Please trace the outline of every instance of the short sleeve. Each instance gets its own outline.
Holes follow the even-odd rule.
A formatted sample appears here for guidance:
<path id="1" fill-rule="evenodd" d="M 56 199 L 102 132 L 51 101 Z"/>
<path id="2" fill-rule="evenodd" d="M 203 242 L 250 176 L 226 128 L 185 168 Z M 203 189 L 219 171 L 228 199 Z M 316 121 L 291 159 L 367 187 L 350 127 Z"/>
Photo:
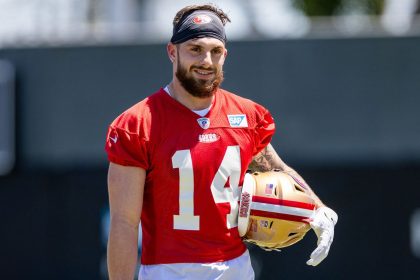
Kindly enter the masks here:
<path id="1" fill-rule="evenodd" d="M 122 165 L 127 166 L 133 166 L 140 167 L 146 170 L 148 169 L 149 165 L 148 155 L 147 150 L 147 142 L 142 136 L 137 134 L 115 126 L 111 125 L 108 130 L 105 148 L 106 152 L 107 152 L 109 161 Z"/>
<path id="2" fill-rule="evenodd" d="M 255 146 L 254 150 L 253 155 L 256 155 L 258 153 L 267 146 L 270 142 L 275 132 L 275 125 L 273 117 L 271 115 L 268 110 L 264 109 L 260 112 L 260 117 L 255 128 Z"/>

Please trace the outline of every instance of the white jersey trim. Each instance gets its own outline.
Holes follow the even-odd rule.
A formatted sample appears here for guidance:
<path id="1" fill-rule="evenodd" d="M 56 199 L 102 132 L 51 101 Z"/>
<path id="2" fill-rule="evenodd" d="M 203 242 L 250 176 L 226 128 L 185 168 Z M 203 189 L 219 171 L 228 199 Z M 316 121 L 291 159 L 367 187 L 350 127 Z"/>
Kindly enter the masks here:
<path id="1" fill-rule="evenodd" d="M 212 106 L 212 103 L 209 107 L 201 110 L 190 110 L 192 111 L 198 115 L 202 117 L 204 117 L 210 110 Z M 166 91 L 170 97 L 171 95 L 172 99 L 173 97 L 170 92 L 169 90 L 169 86 L 167 86 L 169 85 L 165 86 L 164 91 Z"/>
<path id="2" fill-rule="evenodd" d="M 247 249 L 242 255 L 234 259 L 222 262 L 206 263 L 181 263 L 169 264 L 147 265 L 141 265 L 140 268 L 138 278 L 140 280 L 165 280 L 169 279 L 174 280 L 180 279 L 187 280 L 194 280 L 198 279 L 205 280 L 215 279 L 222 280 L 235 280 L 239 279 L 244 280 L 254 280 L 255 276 L 251 264 L 250 256 Z"/>

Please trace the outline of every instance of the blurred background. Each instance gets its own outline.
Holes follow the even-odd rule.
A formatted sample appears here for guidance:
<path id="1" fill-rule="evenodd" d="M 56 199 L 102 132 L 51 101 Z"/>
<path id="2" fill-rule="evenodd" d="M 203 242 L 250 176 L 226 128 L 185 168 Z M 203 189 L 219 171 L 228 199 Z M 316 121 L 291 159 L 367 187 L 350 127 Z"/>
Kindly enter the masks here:
<path id="1" fill-rule="evenodd" d="M 300 173 L 324 201 L 340 215 L 335 238 L 328 258 L 318 267 L 308 267 L 305 263 L 317 243 L 313 231 L 299 243 L 280 252 L 267 252 L 249 245 L 257 279 L 419 279 L 420 273 L 420 33 L 419 4 L 417 0 L 213 0 L 216 4 L 228 13 L 232 21 L 226 28 L 229 54 L 225 67 L 225 88 L 265 105 L 275 117 L 278 129 L 273 144 L 283 159 Z M 171 78 L 171 67 L 164 48 L 171 35 L 171 22 L 176 12 L 185 5 L 204 3 L 209 1 L 131 0 L 0 0 L 0 241 L 1 279 L 107 279 L 105 257 L 108 226 L 108 203 L 106 182 L 107 162 L 104 146 L 107 125 L 122 111 L 168 83 Z"/>

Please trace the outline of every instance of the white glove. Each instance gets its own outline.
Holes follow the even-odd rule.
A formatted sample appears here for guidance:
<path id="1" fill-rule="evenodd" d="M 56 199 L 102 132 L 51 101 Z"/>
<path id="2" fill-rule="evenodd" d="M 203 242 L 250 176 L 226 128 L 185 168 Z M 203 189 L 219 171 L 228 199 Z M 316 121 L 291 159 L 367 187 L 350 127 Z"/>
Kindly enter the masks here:
<path id="1" fill-rule="evenodd" d="M 312 228 L 315 232 L 318 238 L 317 247 L 312 253 L 309 260 L 307 262 L 308 265 L 316 266 L 326 258 L 330 249 L 330 247 L 333 241 L 334 233 L 334 227 L 338 220 L 337 214 L 331 209 L 324 206 L 317 209 L 312 216 L 310 224 Z"/>

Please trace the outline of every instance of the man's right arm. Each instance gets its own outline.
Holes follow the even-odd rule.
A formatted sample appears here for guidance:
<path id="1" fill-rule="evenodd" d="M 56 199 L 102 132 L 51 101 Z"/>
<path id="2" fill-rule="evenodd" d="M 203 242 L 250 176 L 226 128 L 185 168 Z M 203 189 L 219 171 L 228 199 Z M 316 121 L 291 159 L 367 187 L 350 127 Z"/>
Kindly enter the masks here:
<path id="1" fill-rule="evenodd" d="M 108 189 L 111 221 L 107 252 L 107 261 L 109 276 L 109 280 L 133 279 L 137 263 L 138 253 L 138 246 L 137 246 L 139 226 L 143 200 L 144 187 L 146 172 L 144 169 L 136 167 L 119 165 L 114 163 L 110 163 L 108 174 Z"/>

